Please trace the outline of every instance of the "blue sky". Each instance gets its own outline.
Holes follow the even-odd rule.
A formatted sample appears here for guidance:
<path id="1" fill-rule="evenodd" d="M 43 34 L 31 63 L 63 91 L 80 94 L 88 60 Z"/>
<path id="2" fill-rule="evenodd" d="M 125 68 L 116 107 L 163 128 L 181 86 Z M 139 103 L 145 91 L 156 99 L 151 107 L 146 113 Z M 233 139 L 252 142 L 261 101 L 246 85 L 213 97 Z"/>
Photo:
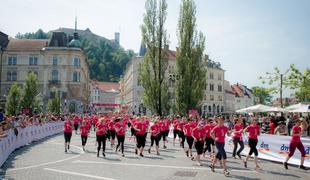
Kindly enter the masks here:
<path id="1" fill-rule="evenodd" d="M 210 58 L 221 63 L 226 72 L 226 79 L 233 83 L 242 83 L 250 87 L 257 85 L 261 85 L 258 77 L 268 71 L 272 71 L 274 66 L 278 66 L 284 72 L 294 62 L 300 70 L 310 66 L 310 0 L 196 0 L 197 8 L 197 26 L 206 36 L 206 53 L 210 55 Z M 14 37 L 18 33 L 32 32 L 40 28 L 45 31 L 62 27 L 74 27 L 74 16 L 78 15 L 78 29 L 90 28 L 96 34 L 112 39 L 115 31 L 121 32 L 121 43 L 124 48 L 138 51 L 141 39 L 140 27 L 144 10 L 144 0 L 65 0 L 48 0 L 44 1 L 36 0 L 1 0 L 0 30 Z M 181 0 L 168 0 L 168 16 L 166 25 L 169 35 L 171 50 L 177 46 L 176 31 L 180 4 Z"/>

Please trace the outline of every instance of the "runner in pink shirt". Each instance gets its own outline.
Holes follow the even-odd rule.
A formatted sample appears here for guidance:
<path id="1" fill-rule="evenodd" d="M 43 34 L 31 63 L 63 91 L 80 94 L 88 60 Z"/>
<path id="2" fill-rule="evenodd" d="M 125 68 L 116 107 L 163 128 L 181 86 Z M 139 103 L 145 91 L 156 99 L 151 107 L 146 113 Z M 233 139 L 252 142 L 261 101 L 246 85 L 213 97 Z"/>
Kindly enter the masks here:
<path id="1" fill-rule="evenodd" d="M 72 135 L 73 126 L 71 120 L 70 116 L 69 118 L 68 116 L 66 120 L 64 123 L 64 130 L 65 146 L 65 151 L 66 153 L 69 148 L 70 150 L 70 143 Z"/>
<path id="2" fill-rule="evenodd" d="M 242 139 L 243 127 L 243 123 L 242 119 L 238 119 L 237 117 L 236 122 L 236 123 L 233 127 L 233 140 L 234 146 L 233 153 L 232 157 L 236 159 L 236 154 L 241 160 L 241 156 L 240 154 L 244 148 L 244 143 Z M 240 147 L 238 151 L 237 152 L 238 145 L 239 143 Z"/>
<path id="3" fill-rule="evenodd" d="M 207 120 L 207 124 L 204 126 L 205 134 L 206 137 L 205 140 L 204 157 L 207 150 L 210 154 L 210 156 L 212 159 L 215 152 L 215 145 L 214 140 L 211 135 L 211 132 L 216 125 L 214 124 L 213 119 L 212 120 L 211 118 Z M 211 146 L 212 148 L 212 153 L 211 150 Z"/>
<path id="4" fill-rule="evenodd" d="M 224 169 L 224 175 L 227 176 L 230 174 L 227 169 L 226 162 L 227 157 L 226 152 L 224 148 L 225 144 L 225 138 L 226 134 L 229 135 L 228 127 L 224 125 L 224 120 L 222 117 L 218 117 L 220 118 L 217 118 L 217 126 L 215 126 L 211 132 L 211 135 L 212 137 L 215 141 L 216 149 L 217 147 L 218 151 L 216 155 L 216 158 L 214 158 L 211 165 L 210 165 L 212 173 L 216 171 L 214 169 L 217 159 L 221 161 Z"/>
<path id="5" fill-rule="evenodd" d="M 126 122 L 123 121 L 121 117 L 120 117 L 115 120 L 115 127 L 116 133 L 118 144 L 117 144 L 115 152 L 117 152 L 119 147 L 121 147 L 122 156 L 124 157 L 124 144 L 125 138 L 126 126 Z"/>
<path id="6" fill-rule="evenodd" d="M 197 127 L 193 129 L 192 133 L 192 137 L 194 138 L 195 147 L 197 152 L 197 154 L 196 156 L 191 158 L 191 160 L 197 160 L 197 164 L 198 166 L 202 166 L 200 159 L 202 158 L 200 158 L 203 153 L 204 142 L 205 136 L 205 131 L 203 127 L 205 126 L 204 121 L 200 121 L 202 122 L 199 122 Z"/>
<path id="7" fill-rule="evenodd" d="M 82 143 L 83 151 L 85 151 L 85 145 L 86 145 L 89 132 L 89 124 L 88 126 L 87 121 L 84 120 L 82 123 L 82 125 L 80 127 L 80 131 Z"/>
<path id="8" fill-rule="evenodd" d="M 188 146 L 188 150 L 185 150 L 186 155 L 188 158 L 190 154 L 191 158 L 193 156 L 192 153 L 192 148 L 194 139 L 193 139 L 192 135 L 192 131 L 195 127 L 193 126 L 193 122 L 190 117 L 189 119 L 188 117 L 188 123 L 184 125 L 183 130 L 184 128 L 184 132 Z"/>
<path id="9" fill-rule="evenodd" d="M 291 133 L 292 138 L 291 139 L 289 147 L 289 153 L 285 160 L 283 164 L 284 164 L 285 169 L 288 169 L 288 163 L 289 159 L 293 156 L 296 149 L 296 148 L 300 151 L 301 155 L 300 165 L 299 168 L 302 169 L 307 170 L 305 166 L 302 164 L 304 164 L 305 156 L 306 154 L 305 149 L 300 139 L 300 137 L 302 133 L 302 129 L 300 126 L 303 119 L 299 119 L 301 120 L 297 120 L 295 126 L 293 126 Z"/>
<path id="10" fill-rule="evenodd" d="M 106 139 L 106 137 L 108 129 L 108 127 L 106 123 L 105 124 L 105 120 L 104 118 L 100 118 L 96 126 L 96 139 L 98 144 L 97 151 L 97 157 L 99 157 L 99 153 L 101 148 L 101 144 L 103 147 L 102 146 L 103 151 L 102 154 L 104 158 L 105 156 Z"/>
<path id="11" fill-rule="evenodd" d="M 260 134 L 260 127 L 261 126 L 257 125 L 257 120 L 254 116 L 251 122 L 251 125 L 247 126 L 243 131 L 245 132 L 247 131 L 249 132 L 248 139 L 248 144 L 250 148 L 250 150 L 244 161 L 244 167 L 247 168 L 247 162 L 251 155 L 254 153 L 255 170 L 256 169 L 260 169 L 260 168 L 258 164 L 258 160 L 257 155 L 258 157 L 258 151 L 256 147 L 258 142 L 258 140 L 257 138 Z"/>
<path id="12" fill-rule="evenodd" d="M 151 144 L 149 149 L 148 150 L 149 153 L 151 153 L 151 149 L 153 146 L 153 145 L 155 141 L 157 155 L 159 155 L 159 148 L 160 132 L 160 128 L 158 124 L 159 124 L 159 119 L 156 119 L 154 123 L 150 128 L 151 138 Z"/>

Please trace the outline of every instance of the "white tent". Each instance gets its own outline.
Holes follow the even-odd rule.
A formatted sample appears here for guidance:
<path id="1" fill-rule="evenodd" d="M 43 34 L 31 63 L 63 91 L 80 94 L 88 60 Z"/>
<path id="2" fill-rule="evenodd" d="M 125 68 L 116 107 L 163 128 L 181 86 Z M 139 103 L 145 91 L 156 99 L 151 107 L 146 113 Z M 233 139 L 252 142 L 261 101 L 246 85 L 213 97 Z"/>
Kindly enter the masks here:
<path id="1" fill-rule="evenodd" d="M 287 112 L 287 110 L 283 108 L 277 107 L 270 107 L 270 109 L 266 112 Z"/>
<path id="2" fill-rule="evenodd" d="M 298 103 L 300 104 L 297 104 L 289 106 L 286 108 L 284 109 L 287 110 L 289 112 L 301 112 L 299 113 L 306 112 L 310 112 L 310 104 L 304 104 Z"/>
<path id="3" fill-rule="evenodd" d="M 236 112 L 239 113 L 248 113 L 263 112 L 269 112 L 269 111 L 272 107 L 260 104 L 253 106 L 237 110 Z"/>
<path id="4" fill-rule="evenodd" d="M 290 110 L 290 112 L 306 113 L 310 113 L 310 104 L 305 104 L 307 105 L 303 105 L 293 110 Z"/>

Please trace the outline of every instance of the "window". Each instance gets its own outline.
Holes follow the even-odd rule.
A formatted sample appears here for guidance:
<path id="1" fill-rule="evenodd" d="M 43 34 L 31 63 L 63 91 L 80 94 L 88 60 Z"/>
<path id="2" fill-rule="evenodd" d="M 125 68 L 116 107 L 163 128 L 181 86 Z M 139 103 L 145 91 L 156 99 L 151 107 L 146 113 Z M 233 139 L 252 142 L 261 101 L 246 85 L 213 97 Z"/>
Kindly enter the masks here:
<path id="1" fill-rule="evenodd" d="M 74 66 L 79 67 L 80 65 L 80 59 L 78 57 L 74 57 Z"/>
<path id="2" fill-rule="evenodd" d="M 52 81 L 58 81 L 58 70 L 53 70 L 52 73 Z"/>
<path id="3" fill-rule="evenodd" d="M 36 56 L 29 56 L 29 65 L 38 65 L 38 57 Z"/>
<path id="4" fill-rule="evenodd" d="M 222 96 L 218 96 L 218 101 L 222 101 Z"/>
<path id="5" fill-rule="evenodd" d="M 54 65 L 58 65 L 58 57 L 57 56 L 53 56 L 52 61 L 53 66 Z"/>
<path id="6" fill-rule="evenodd" d="M 76 72 L 76 70 L 73 74 L 73 81 L 76 82 L 80 82 L 80 72 Z"/>
<path id="7" fill-rule="evenodd" d="M 222 92 L 222 85 L 218 85 L 218 92 Z"/>
<path id="8" fill-rule="evenodd" d="M 214 78 L 213 73 L 210 73 L 209 75 L 210 79 L 213 79 Z"/>
<path id="9" fill-rule="evenodd" d="M 208 106 L 209 112 L 211 112 L 211 106 Z"/>
<path id="10" fill-rule="evenodd" d="M 213 101 L 214 101 L 214 95 L 210 95 L 210 100 Z"/>
<path id="11" fill-rule="evenodd" d="M 214 91 L 214 84 L 210 84 L 210 91 Z"/>
<path id="12" fill-rule="evenodd" d="M 220 73 L 218 75 L 218 80 L 222 80 L 222 77 Z"/>
<path id="13" fill-rule="evenodd" d="M 174 73 L 174 66 L 170 65 L 169 64 L 168 70 L 169 74 Z"/>
<path id="14" fill-rule="evenodd" d="M 16 65 L 17 63 L 17 56 L 9 56 L 8 59 L 8 65 Z"/>
<path id="15" fill-rule="evenodd" d="M 7 73 L 7 81 L 12 81 L 12 74 L 9 70 Z"/>

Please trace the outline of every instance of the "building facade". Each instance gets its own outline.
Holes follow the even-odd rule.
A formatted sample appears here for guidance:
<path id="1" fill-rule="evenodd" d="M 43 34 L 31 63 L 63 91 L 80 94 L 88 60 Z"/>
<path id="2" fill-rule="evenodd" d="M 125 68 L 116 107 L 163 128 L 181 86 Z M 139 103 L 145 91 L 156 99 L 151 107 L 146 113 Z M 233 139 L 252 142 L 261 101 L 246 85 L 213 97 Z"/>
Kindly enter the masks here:
<path id="1" fill-rule="evenodd" d="M 207 65 L 206 63 L 207 75 L 207 80 L 204 99 L 202 103 L 202 115 L 207 116 L 221 115 L 224 111 L 224 85 L 225 71 L 221 68 L 221 64 L 219 62 L 215 62 L 211 60 L 206 55 L 206 59 Z"/>
<path id="2" fill-rule="evenodd" d="M 104 82 L 92 81 L 90 83 L 91 94 L 90 95 L 90 107 L 92 108 L 92 112 L 95 113 L 103 113 L 112 111 L 113 112 L 117 110 L 119 105 L 116 101 L 116 97 L 120 94 L 120 90 L 119 92 L 120 87 L 119 83 Z"/>
<path id="3" fill-rule="evenodd" d="M 237 110 L 248 107 L 255 105 L 255 97 L 251 89 L 247 88 L 247 86 L 238 83 L 231 86 L 232 89 L 235 94 L 235 110 Z"/>
<path id="4" fill-rule="evenodd" d="M 228 83 L 230 82 L 225 80 L 224 83 L 224 113 L 229 114 L 235 113 L 236 109 L 235 108 L 235 102 L 236 102 L 235 98 L 235 94 L 231 87 L 230 83 Z"/>
<path id="5" fill-rule="evenodd" d="M 3 50 L 1 66 L 1 94 L 5 98 L 9 91 L 11 86 L 14 82 L 22 86 L 28 73 L 33 72 L 37 75 L 39 96 L 42 97 L 42 105 L 43 109 L 46 109 L 48 99 L 53 97 L 55 95 L 55 91 L 58 91 L 62 102 L 61 106 L 63 111 L 69 111 L 69 106 L 71 111 L 76 112 L 81 112 L 86 111 L 88 107 L 89 85 L 89 70 L 85 55 L 81 48 L 77 33 L 72 37 L 68 37 L 64 32 L 53 32 L 51 39 L 10 39 L 7 45 Z"/>

